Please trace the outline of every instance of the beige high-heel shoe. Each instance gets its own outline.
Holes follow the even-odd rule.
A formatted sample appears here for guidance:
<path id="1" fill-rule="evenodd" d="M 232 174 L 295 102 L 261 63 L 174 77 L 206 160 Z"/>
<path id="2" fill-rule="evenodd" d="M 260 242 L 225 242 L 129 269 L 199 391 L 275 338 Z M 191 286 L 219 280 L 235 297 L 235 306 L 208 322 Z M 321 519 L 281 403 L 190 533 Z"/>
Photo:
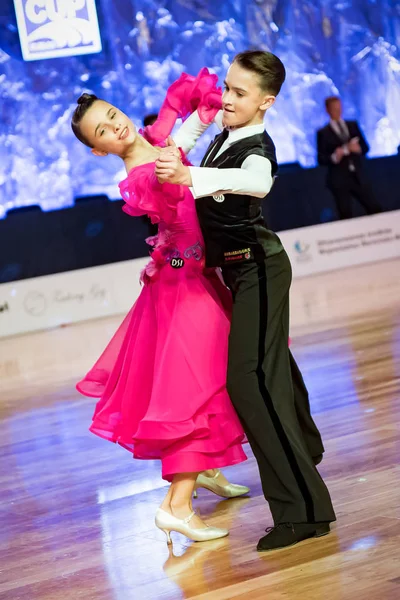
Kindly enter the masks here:
<path id="1" fill-rule="evenodd" d="M 171 545 L 172 541 L 170 535 L 170 531 L 175 531 L 184 535 L 188 538 L 194 541 L 207 541 L 228 536 L 230 532 L 226 529 L 222 529 L 210 526 L 203 528 L 193 528 L 188 524 L 195 514 L 194 510 L 189 516 L 184 519 L 179 519 L 171 514 L 160 508 L 156 511 L 155 523 L 158 528 L 164 531 L 167 537 L 167 543 Z"/>
<path id="2" fill-rule="evenodd" d="M 202 488 L 206 489 L 224 498 L 235 498 L 249 493 L 250 489 L 246 486 L 230 483 L 224 486 L 217 483 L 217 479 L 220 474 L 220 470 L 217 470 L 216 474 L 210 477 L 200 473 L 197 478 L 194 491 L 194 497 L 197 498 L 197 489 Z"/>

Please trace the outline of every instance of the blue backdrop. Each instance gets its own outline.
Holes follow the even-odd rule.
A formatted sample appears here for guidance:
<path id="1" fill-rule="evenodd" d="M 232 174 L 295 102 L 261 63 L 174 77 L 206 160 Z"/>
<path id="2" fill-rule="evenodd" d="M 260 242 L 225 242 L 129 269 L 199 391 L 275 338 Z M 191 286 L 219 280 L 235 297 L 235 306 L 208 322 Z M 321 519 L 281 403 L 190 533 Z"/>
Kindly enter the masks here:
<path id="1" fill-rule="evenodd" d="M 288 77 L 277 103 L 267 116 L 266 126 L 276 143 L 280 162 L 298 161 L 305 167 L 315 165 L 315 132 L 326 120 L 322 100 L 331 93 L 343 96 L 346 118 L 358 118 L 371 146 L 371 156 L 395 154 L 400 141 L 400 1 L 391 0 L 97 0 L 103 47 L 102 54 L 29 62 L 22 61 L 12 0 L 2 0 L 0 8 L 0 217 L 11 207 L 38 203 L 45 209 L 71 205 L 75 196 L 103 192 L 117 198 L 116 182 L 123 176 L 118 159 L 96 159 L 72 137 L 69 122 L 76 99 L 82 91 L 90 91 L 123 108 L 139 126 L 144 114 L 158 110 L 167 87 L 183 70 L 194 74 L 203 66 L 211 67 L 223 78 L 228 64 L 236 52 L 254 46 L 270 50 L 279 55 L 287 67 Z M 207 141 L 207 137 L 197 153 L 197 159 Z"/>

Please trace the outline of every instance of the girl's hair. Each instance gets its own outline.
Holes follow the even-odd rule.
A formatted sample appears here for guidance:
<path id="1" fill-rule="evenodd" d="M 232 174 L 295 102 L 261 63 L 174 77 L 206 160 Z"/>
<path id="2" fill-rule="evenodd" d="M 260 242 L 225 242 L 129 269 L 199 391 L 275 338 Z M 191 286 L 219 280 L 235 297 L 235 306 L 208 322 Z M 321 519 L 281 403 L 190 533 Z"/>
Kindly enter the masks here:
<path id="1" fill-rule="evenodd" d="M 77 102 L 77 106 L 75 109 L 71 119 L 71 126 L 73 131 L 75 135 L 82 143 L 91 148 L 93 148 L 92 144 L 88 141 L 86 137 L 82 134 L 80 126 L 81 121 L 85 114 L 98 98 L 96 95 L 92 94 L 84 93 L 78 98 Z"/>
<path id="2" fill-rule="evenodd" d="M 251 50 L 238 53 L 232 61 L 247 70 L 255 73 L 259 76 L 260 84 L 262 90 L 270 93 L 275 96 L 277 96 L 285 79 L 286 75 L 285 67 L 280 59 L 270 52 L 255 50 Z"/>

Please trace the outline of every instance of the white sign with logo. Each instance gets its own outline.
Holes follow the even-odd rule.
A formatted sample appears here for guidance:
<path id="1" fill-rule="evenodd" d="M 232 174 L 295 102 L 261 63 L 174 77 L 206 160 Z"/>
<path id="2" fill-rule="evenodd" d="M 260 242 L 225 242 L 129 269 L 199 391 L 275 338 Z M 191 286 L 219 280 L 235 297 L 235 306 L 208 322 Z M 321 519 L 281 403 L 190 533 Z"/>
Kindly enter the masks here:
<path id="1" fill-rule="evenodd" d="M 280 232 L 279 236 L 289 256 L 293 271 L 293 277 L 301 277 L 327 271 L 393 258 L 400 257 L 400 210 L 370 216 L 338 221 L 286 231 Z"/>
<path id="2" fill-rule="evenodd" d="M 0 338 L 32 331 L 52 328 L 71 323 L 97 318 L 125 313 L 131 308 L 140 292 L 140 273 L 150 259 L 146 258 L 120 262 L 106 265 L 7 283 L 0 285 Z"/>
<path id="3" fill-rule="evenodd" d="M 55 327 L 66 324 L 102 317 L 126 313 L 134 303 L 140 292 L 140 273 L 150 258 L 138 259 L 8 283 L 0 284 L 0 338 L 16 334 Z M 393 258 L 400 257 L 400 210 L 371 216 L 285 231 L 279 234 L 292 263 L 293 277 L 301 277 L 332 270 Z"/>
<path id="4" fill-rule="evenodd" d="M 102 47 L 96 9 L 95 0 L 14 0 L 15 8 L 23 58 L 27 61 L 101 52 Z"/>

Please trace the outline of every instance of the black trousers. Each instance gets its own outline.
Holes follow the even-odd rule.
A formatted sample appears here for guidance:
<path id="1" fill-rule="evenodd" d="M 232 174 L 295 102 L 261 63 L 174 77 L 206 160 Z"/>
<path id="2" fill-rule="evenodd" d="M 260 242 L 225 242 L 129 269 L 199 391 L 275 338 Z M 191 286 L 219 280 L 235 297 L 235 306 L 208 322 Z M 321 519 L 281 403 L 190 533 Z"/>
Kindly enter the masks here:
<path id="1" fill-rule="evenodd" d="M 361 177 L 358 172 L 344 172 L 342 177 L 336 176 L 334 180 L 329 182 L 328 186 L 334 196 L 338 214 L 340 219 L 348 219 L 352 217 L 352 197 L 356 198 L 360 203 L 368 215 L 381 212 L 381 209 L 373 193 L 369 184 Z"/>
<path id="2" fill-rule="evenodd" d="M 289 290 L 292 276 L 290 262 L 285 251 L 267 258 L 263 263 L 243 264 L 222 269 L 224 280 L 232 292 L 234 303 L 229 345 L 227 386 L 232 402 L 241 420 L 259 467 L 264 495 L 269 503 L 275 525 L 285 522 L 299 523 L 329 521 L 336 520 L 328 490 L 314 465 L 312 457 L 322 454 L 324 450 L 320 434 L 311 416 L 308 394 L 302 376 L 288 347 L 289 325 Z"/>

